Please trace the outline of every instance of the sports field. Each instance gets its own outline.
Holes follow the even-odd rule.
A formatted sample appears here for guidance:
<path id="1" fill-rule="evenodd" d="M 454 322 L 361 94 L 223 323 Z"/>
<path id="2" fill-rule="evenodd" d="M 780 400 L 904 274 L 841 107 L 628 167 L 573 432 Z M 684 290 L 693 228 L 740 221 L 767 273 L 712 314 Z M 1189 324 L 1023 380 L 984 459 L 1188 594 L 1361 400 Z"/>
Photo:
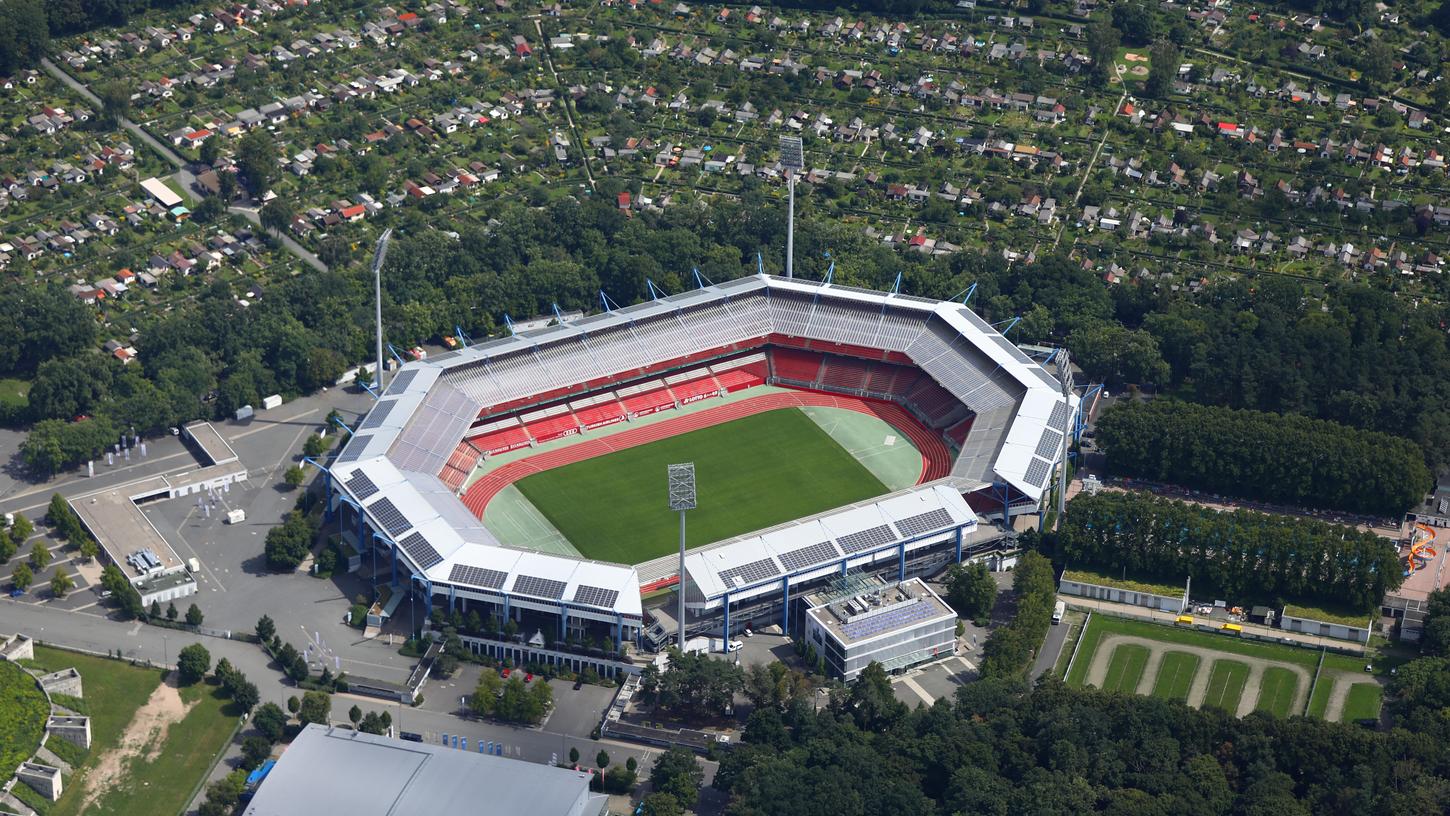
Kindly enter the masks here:
<path id="1" fill-rule="evenodd" d="M 587 558 L 635 564 L 675 551 L 678 545 L 678 515 L 668 510 L 666 466 L 673 463 L 695 462 L 700 506 L 689 513 L 687 544 L 694 547 L 885 493 L 886 486 L 814 421 L 797 408 L 767 412 L 529 476 L 515 484 L 520 493 Z"/>
<path id="2" fill-rule="evenodd" d="M 1145 694 L 1183 702 L 1193 707 L 1215 707 L 1240 717 L 1257 710 L 1280 716 L 1304 714 L 1330 720 L 1374 719 L 1378 713 L 1382 695 L 1380 683 L 1362 673 L 1362 659 L 1271 643 L 1257 642 L 1219 633 L 1094 614 L 1081 636 L 1065 681 L 1074 686 L 1092 686 L 1111 691 Z"/>

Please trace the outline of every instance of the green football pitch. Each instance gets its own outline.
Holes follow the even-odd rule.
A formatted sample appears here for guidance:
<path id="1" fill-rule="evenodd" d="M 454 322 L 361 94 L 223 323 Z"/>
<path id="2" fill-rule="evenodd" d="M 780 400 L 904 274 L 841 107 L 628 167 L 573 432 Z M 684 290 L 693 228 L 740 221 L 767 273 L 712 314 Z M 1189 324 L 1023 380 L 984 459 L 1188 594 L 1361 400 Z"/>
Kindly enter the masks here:
<path id="1" fill-rule="evenodd" d="M 688 512 L 687 545 L 694 547 L 886 493 L 885 485 L 798 408 L 759 414 L 533 475 L 516 483 L 518 489 L 585 557 L 634 565 L 678 550 L 678 515 L 668 509 L 666 466 L 673 463 L 695 463 L 699 508 Z"/>

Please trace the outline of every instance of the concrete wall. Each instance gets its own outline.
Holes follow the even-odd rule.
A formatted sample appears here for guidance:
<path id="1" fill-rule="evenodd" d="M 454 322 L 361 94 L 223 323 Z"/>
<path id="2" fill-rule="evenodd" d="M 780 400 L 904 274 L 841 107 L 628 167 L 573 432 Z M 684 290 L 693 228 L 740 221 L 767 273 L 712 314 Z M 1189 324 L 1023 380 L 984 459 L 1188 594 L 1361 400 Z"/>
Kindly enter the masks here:
<path id="1" fill-rule="evenodd" d="M 69 668 L 49 674 L 42 675 L 37 678 L 41 686 L 47 694 L 63 694 L 75 697 L 84 697 L 81 677 L 76 669 Z"/>
<path id="2" fill-rule="evenodd" d="M 1064 578 L 1060 581 L 1059 592 L 1063 594 L 1112 602 L 1128 604 L 1177 613 L 1182 612 L 1184 608 L 1183 598 L 1137 592 L 1072 580 Z"/>
<path id="3" fill-rule="evenodd" d="M 24 762 L 19 767 L 16 775 L 18 779 L 28 785 L 50 801 L 55 801 L 60 797 L 63 791 L 62 777 L 60 769 L 31 762 Z"/>
<path id="4" fill-rule="evenodd" d="M 51 716 L 47 722 L 47 731 L 53 736 L 64 740 L 84 749 L 90 749 L 92 737 L 89 717 L 81 716 Z"/>
<path id="5" fill-rule="evenodd" d="M 13 661 L 34 659 L 33 642 L 31 638 L 21 634 L 17 634 L 0 641 L 0 659 Z"/>
<path id="6" fill-rule="evenodd" d="M 1367 643 L 1370 635 L 1368 620 L 1365 627 L 1354 627 L 1284 614 L 1281 618 L 1280 628 L 1285 630 L 1362 643 Z"/>

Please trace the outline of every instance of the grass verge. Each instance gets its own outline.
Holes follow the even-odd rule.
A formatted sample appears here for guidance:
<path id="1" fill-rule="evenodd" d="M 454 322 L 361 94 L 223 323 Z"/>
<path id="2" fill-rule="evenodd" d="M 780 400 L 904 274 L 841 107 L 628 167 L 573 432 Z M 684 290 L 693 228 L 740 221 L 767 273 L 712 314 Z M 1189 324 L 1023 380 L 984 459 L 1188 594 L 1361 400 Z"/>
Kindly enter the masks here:
<path id="1" fill-rule="evenodd" d="M 1255 706 L 1255 710 L 1268 712 L 1280 717 L 1287 716 L 1292 713 L 1290 709 L 1298 687 L 1298 678 L 1290 669 L 1279 667 L 1270 667 L 1265 669 L 1261 681 L 1259 693 Z"/>
<path id="2" fill-rule="evenodd" d="M 1237 661 L 1223 659 L 1213 662 L 1203 706 L 1219 708 L 1230 713 L 1236 712 L 1249 672 L 1248 664 Z"/>
<path id="3" fill-rule="evenodd" d="M 1149 653 L 1148 648 L 1137 644 L 1121 644 L 1114 649 L 1104 682 L 1104 690 L 1125 692 L 1130 694 L 1135 693 L 1143 674 Z"/>
<path id="4" fill-rule="evenodd" d="M 1341 713 L 1340 722 L 1351 723 L 1363 720 L 1378 720 L 1382 704 L 1383 690 L 1379 683 L 1361 682 L 1351 686 Z"/>
<path id="5" fill-rule="evenodd" d="M 1194 676 L 1198 673 L 1201 662 L 1199 656 L 1186 652 L 1168 651 L 1162 658 L 1152 693 L 1153 696 L 1163 699 L 1186 701 Z"/>

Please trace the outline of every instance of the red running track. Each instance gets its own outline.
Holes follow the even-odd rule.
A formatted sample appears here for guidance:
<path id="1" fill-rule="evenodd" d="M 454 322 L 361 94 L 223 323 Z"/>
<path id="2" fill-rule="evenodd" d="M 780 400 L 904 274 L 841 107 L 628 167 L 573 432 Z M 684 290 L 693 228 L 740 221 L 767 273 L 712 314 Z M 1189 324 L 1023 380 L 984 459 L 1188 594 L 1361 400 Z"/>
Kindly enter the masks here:
<path id="1" fill-rule="evenodd" d="M 788 393 L 772 393 L 587 440 L 510 462 L 490 472 L 471 485 L 464 494 L 463 501 L 472 513 L 481 518 L 488 503 L 507 486 L 530 475 L 772 410 L 810 406 L 842 408 L 876 416 L 904 434 L 924 457 L 918 484 L 944 477 L 950 472 L 950 454 L 941 438 L 919 424 L 909 413 L 894 403 L 804 391 Z"/>

